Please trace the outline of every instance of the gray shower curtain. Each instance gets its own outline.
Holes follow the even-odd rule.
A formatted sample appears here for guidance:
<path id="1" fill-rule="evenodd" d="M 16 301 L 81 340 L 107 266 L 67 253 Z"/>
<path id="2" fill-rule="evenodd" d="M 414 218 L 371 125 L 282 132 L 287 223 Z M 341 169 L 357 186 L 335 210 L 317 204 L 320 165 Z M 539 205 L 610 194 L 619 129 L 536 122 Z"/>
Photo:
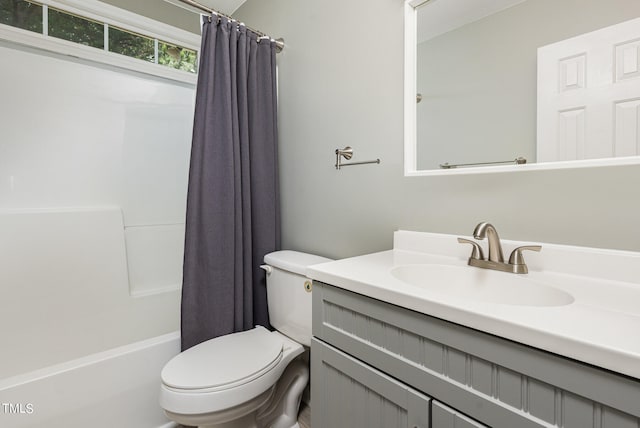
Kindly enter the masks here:
<path id="1" fill-rule="evenodd" d="M 264 39 L 260 41 L 254 33 L 226 19 L 214 17 L 204 19 L 197 90 L 187 203 L 185 246 L 181 314 L 182 349 L 186 349 L 210 338 L 251 328 L 256 325 L 269 326 L 264 275 L 259 267 L 265 254 L 280 248 L 280 227 L 277 158 L 275 43 Z"/>

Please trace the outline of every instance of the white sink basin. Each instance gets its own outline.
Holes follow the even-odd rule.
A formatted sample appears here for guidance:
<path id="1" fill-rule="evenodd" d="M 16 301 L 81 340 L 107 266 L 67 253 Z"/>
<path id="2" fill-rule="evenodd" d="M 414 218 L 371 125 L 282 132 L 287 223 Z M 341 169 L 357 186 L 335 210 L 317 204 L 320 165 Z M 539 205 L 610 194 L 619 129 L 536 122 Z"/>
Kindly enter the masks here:
<path id="1" fill-rule="evenodd" d="M 526 275 L 521 275 L 501 272 L 467 266 L 460 266 L 436 264 L 399 265 L 391 270 L 392 276 L 405 283 L 432 292 L 447 295 L 462 299 L 499 304 L 523 306 L 563 306 L 573 303 L 574 299 L 569 293 L 539 281 L 531 279 Z"/>
<path id="2" fill-rule="evenodd" d="M 308 267 L 307 275 L 315 280 L 417 312 L 448 321 L 640 379 L 640 261 L 640 252 L 633 252 L 542 243 L 541 253 L 525 254 L 530 274 L 521 275 L 494 271 L 467 266 L 464 261 L 470 256 L 470 248 L 459 244 L 456 235 L 398 231 L 394 234 L 394 249 Z M 507 252 L 531 242 L 502 240 L 503 247 Z"/>

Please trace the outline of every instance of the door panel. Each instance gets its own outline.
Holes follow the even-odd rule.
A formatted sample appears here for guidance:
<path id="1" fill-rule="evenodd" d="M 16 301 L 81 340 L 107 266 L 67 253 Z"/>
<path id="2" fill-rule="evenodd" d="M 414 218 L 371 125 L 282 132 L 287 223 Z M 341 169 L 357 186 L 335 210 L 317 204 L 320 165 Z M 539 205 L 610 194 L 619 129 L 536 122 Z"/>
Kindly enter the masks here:
<path id="1" fill-rule="evenodd" d="M 640 155 L 639 111 L 640 95 L 640 18 L 638 18 L 543 47 L 538 50 L 538 89 L 537 162 L 632 156 Z"/>

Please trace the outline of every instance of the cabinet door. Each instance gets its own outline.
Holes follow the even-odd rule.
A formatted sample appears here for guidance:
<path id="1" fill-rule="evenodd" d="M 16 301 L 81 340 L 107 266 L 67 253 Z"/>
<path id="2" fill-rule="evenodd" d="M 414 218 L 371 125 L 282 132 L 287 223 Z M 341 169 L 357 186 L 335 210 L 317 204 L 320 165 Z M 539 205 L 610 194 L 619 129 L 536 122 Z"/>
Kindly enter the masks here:
<path id="1" fill-rule="evenodd" d="M 429 398 L 352 357 L 314 338 L 311 345 L 311 364 L 312 424 L 313 428 L 428 428 L 430 404 Z"/>
<path id="2" fill-rule="evenodd" d="M 488 428 L 488 427 L 473 420 L 450 408 L 434 400 L 433 399 L 431 408 L 432 418 L 432 423 L 431 428 Z"/>

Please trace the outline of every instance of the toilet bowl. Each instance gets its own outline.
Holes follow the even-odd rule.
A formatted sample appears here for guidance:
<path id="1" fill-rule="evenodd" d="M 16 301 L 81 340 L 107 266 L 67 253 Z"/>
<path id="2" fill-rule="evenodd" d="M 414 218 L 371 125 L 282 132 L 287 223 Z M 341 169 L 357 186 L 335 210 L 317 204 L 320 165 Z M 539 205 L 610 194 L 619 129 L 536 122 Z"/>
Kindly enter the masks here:
<path id="1" fill-rule="evenodd" d="M 311 337 L 311 292 L 310 281 L 303 275 L 308 265 L 331 261 L 322 257 L 291 251 L 279 251 L 265 256 L 267 279 L 267 294 L 271 323 L 277 330 L 272 332 L 260 326 L 247 331 L 222 336 L 199 344 L 179 354 L 166 364 L 161 373 L 162 382 L 160 394 L 160 404 L 170 419 L 183 425 L 205 428 L 297 428 L 297 415 L 302 394 L 309 379 L 308 365 L 298 357 L 304 352 L 304 345 L 309 346 Z"/>

